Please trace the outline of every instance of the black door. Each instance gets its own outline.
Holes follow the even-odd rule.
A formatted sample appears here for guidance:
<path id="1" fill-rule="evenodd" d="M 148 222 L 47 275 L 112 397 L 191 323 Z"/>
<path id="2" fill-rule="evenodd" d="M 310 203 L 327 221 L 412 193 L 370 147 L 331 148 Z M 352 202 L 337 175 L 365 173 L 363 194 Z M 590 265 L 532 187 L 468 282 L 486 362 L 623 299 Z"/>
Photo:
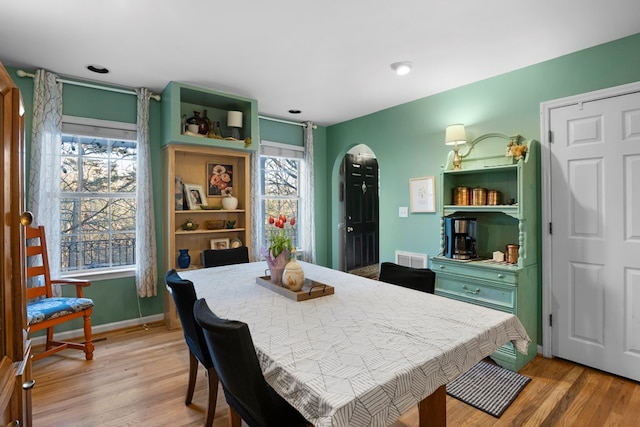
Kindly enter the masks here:
<path id="1" fill-rule="evenodd" d="M 370 265 L 377 264 L 379 260 L 379 244 L 378 219 L 379 215 L 378 196 L 378 164 L 375 158 L 358 156 L 347 154 L 345 158 L 345 192 L 346 262 L 346 270 L 348 271 Z"/>

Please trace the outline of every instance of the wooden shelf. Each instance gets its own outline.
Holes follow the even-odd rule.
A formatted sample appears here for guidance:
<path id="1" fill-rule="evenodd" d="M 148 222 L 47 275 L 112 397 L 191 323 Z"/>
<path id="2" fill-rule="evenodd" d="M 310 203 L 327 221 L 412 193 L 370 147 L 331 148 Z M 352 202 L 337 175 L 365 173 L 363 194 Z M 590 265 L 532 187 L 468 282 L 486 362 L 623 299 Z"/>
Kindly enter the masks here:
<path id="1" fill-rule="evenodd" d="M 249 226 L 251 222 L 250 195 L 250 153 L 246 151 L 231 150 L 217 147 L 175 144 L 174 143 L 163 146 L 164 208 L 165 249 L 163 258 L 164 272 L 177 267 L 178 249 L 188 249 L 192 265 L 199 267 L 202 251 L 211 247 L 211 238 L 238 239 L 246 246 L 251 239 Z M 208 178 L 208 166 L 212 163 L 227 165 L 232 168 L 232 181 L 233 194 L 238 200 L 238 210 L 214 209 L 176 210 L 176 176 L 180 176 L 183 183 L 199 185 L 206 190 Z M 165 322 L 170 329 L 180 327 L 180 322 L 170 297 L 165 292 Z M 216 220 L 235 221 L 235 228 L 206 229 L 207 220 Z M 191 231 L 182 229 L 181 225 L 188 219 L 199 224 L 199 228 Z M 206 203 L 210 206 L 220 206 L 222 198 L 218 196 L 209 196 Z"/>

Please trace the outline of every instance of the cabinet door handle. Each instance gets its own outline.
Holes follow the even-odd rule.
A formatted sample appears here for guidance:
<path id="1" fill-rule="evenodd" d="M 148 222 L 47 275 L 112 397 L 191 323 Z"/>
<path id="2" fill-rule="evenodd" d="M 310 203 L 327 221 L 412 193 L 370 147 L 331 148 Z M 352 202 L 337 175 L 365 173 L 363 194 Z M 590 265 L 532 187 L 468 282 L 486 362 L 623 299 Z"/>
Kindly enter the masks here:
<path id="1" fill-rule="evenodd" d="M 476 288 L 475 290 L 468 289 L 466 285 L 462 285 L 464 286 L 462 287 L 465 293 L 474 294 L 479 294 L 480 292 L 480 288 Z"/>
<path id="2" fill-rule="evenodd" d="M 439 265 L 440 270 L 441 269 L 445 269 L 446 267 L 443 265 Z"/>
<path id="3" fill-rule="evenodd" d="M 19 420 L 15 420 L 6 425 L 6 427 L 18 427 L 20 426 L 20 422 Z"/>
<path id="4" fill-rule="evenodd" d="M 25 382 L 22 386 L 23 390 L 29 390 L 34 387 L 35 383 L 35 381 L 33 378 L 32 380 Z"/>
<path id="5" fill-rule="evenodd" d="M 498 274 L 498 278 L 501 279 L 505 277 L 504 274 Z"/>

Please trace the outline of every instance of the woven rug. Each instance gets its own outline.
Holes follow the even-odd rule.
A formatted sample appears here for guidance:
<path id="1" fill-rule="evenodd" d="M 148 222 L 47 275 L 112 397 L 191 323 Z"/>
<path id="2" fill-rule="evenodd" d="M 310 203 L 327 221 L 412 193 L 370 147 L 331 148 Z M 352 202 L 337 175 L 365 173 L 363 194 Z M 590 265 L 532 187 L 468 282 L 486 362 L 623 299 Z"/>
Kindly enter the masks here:
<path id="1" fill-rule="evenodd" d="M 446 386 L 447 394 L 495 417 L 500 417 L 531 379 L 516 372 L 513 372 L 496 365 L 481 361 L 459 377 Z"/>

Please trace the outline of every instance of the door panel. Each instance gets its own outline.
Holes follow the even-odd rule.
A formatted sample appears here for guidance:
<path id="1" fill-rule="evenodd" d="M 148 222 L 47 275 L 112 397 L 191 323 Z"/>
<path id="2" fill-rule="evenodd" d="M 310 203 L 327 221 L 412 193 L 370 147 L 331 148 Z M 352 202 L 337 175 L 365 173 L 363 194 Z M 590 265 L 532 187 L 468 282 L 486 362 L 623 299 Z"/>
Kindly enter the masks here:
<path id="1" fill-rule="evenodd" d="M 378 167 L 376 158 L 357 156 L 348 153 L 345 157 L 345 191 L 346 260 L 346 271 L 375 264 L 379 262 L 378 219 Z"/>
<path id="2" fill-rule="evenodd" d="M 552 109 L 549 122 L 554 141 L 550 144 L 551 166 L 551 217 L 553 232 L 551 238 L 552 264 L 552 347 L 554 355 L 640 381 L 640 256 L 640 171 L 640 93 L 624 95 Z"/>

